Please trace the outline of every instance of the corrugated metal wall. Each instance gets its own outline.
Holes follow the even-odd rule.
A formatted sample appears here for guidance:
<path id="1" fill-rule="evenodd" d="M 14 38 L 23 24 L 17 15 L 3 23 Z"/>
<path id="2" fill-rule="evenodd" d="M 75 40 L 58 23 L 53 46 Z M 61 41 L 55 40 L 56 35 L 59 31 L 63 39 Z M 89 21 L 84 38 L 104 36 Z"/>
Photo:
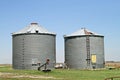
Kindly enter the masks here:
<path id="1" fill-rule="evenodd" d="M 104 56 L 104 37 L 102 36 L 93 36 L 95 37 L 90 37 L 90 49 L 91 47 L 90 51 L 91 55 L 94 54 L 96 54 L 96 62 L 95 67 L 98 68 L 104 68 L 105 63 Z"/>
<path id="2" fill-rule="evenodd" d="M 88 58 L 87 55 L 88 57 L 87 52 L 86 44 L 87 46 L 86 39 L 86 35 L 82 36 L 78 36 L 64 37 L 65 41 L 65 62 L 69 68 L 80 69 L 88 69 L 86 68 L 92 69 L 93 67 L 96 68 L 103 68 L 104 66 L 104 37 L 102 36 L 90 35 L 88 36 L 90 41 L 89 44 L 90 48 L 89 52 L 90 50 L 90 56 L 89 54 L 90 58 L 90 63 L 88 66 L 87 59 Z M 91 59 L 91 55 L 94 55 L 92 54 L 96 55 L 96 63 L 92 63 Z"/>
<path id="3" fill-rule="evenodd" d="M 50 61 L 50 65 L 49 63 L 48 68 L 54 68 L 54 64 L 56 63 L 56 58 L 55 60 L 56 54 L 55 48 L 56 46 L 55 42 L 56 37 L 55 35 L 49 34 L 33 33 L 33 34 L 31 33 L 29 34 L 23 34 L 13 35 L 13 68 L 16 69 L 37 69 L 38 65 L 36 64 L 39 63 L 44 64 L 49 57 Z"/>

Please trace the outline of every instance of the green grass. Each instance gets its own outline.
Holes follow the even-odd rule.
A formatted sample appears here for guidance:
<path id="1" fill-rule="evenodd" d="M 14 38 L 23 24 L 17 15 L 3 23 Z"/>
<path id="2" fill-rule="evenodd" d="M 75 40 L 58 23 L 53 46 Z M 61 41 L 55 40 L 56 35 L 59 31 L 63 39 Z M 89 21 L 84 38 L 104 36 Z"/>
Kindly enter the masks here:
<path id="1" fill-rule="evenodd" d="M 104 70 L 76 70 L 70 69 L 72 70 L 62 69 L 57 69 L 50 71 L 52 72 L 46 73 L 40 71 L 34 70 L 15 70 L 13 69 L 9 66 L 3 66 L 5 67 L 0 67 L 0 73 L 11 73 L 11 74 L 6 75 L 2 75 L 0 74 L 0 80 L 103 80 L 108 77 L 119 76 L 120 76 L 120 70 L 106 70 L 108 69 Z M 10 76 L 14 76 L 22 76 L 20 75 L 29 76 L 39 76 L 50 77 L 54 77 L 52 78 L 38 78 L 22 77 L 17 78 L 13 77 Z M 118 79 L 113 79 L 116 80 L 120 80 Z"/>

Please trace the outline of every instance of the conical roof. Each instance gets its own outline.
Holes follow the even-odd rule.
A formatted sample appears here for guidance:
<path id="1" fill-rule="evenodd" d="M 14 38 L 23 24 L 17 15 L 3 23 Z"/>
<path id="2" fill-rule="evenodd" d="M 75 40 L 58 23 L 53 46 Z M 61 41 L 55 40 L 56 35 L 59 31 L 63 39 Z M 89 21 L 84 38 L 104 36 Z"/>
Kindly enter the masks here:
<path id="1" fill-rule="evenodd" d="M 39 23 L 31 23 L 30 25 L 21 30 L 17 32 L 11 33 L 14 35 L 19 34 L 32 33 L 39 33 L 50 34 L 54 34 L 55 36 L 55 33 L 51 32 L 50 32 L 41 26 L 37 24 Z"/>
<path id="2" fill-rule="evenodd" d="M 99 34 L 98 34 L 89 30 L 85 28 L 81 28 L 81 29 L 69 35 L 65 35 L 64 37 L 76 36 L 89 35 L 101 35 Z"/>

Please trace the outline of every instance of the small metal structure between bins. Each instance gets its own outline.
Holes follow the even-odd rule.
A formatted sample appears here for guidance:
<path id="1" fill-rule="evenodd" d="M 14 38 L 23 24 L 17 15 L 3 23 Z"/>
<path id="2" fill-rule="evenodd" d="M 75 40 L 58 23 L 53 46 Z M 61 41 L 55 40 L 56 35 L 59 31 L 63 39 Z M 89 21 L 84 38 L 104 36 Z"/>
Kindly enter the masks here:
<path id="1" fill-rule="evenodd" d="M 45 63 L 40 66 L 40 62 L 39 64 L 38 71 L 41 71 L 41 68 L 41 67 L 45 67 L 44 68 L 42 71 L 44 72 L 50 72 L 52 70 L 48 69 L 47 70 L 47 65 L 49 65 L 50 59 L 46 59 L 46 63 Z"/>

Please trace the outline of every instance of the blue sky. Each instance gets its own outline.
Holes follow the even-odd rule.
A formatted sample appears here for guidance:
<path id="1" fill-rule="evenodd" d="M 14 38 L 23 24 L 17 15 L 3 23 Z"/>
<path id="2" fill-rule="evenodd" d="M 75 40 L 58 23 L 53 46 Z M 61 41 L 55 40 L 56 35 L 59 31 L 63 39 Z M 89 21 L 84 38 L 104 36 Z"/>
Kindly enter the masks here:
<path id="1" fill-rule="evenodd" d="M 1 32 L 0 42 L 1 46 L 0 51 L 0 64 L 12 63 L 12 40 L 11 33 L 20 30 L 28 25 L 32 22 L 37 22 L 41 25 L 48 30 L 56 33 L 57 34 L 56 41 L 57 39 L 56 44 L 57 50 L 56 49 L 57 58 L 57 62 L 64 62 L 64 42 L 63 35 L 68 34 L 70 34 L 82 28 L 83 27 L 85 27 L 90 30 L 97 33 L 102 34 L 105 36 L 104 42 L 105 48 L 105 60 L 107 61 L 109 60 L 120 61 L 120 35 L 120 0 L 1 0 L 0 3 L 0 34 Z"/>

